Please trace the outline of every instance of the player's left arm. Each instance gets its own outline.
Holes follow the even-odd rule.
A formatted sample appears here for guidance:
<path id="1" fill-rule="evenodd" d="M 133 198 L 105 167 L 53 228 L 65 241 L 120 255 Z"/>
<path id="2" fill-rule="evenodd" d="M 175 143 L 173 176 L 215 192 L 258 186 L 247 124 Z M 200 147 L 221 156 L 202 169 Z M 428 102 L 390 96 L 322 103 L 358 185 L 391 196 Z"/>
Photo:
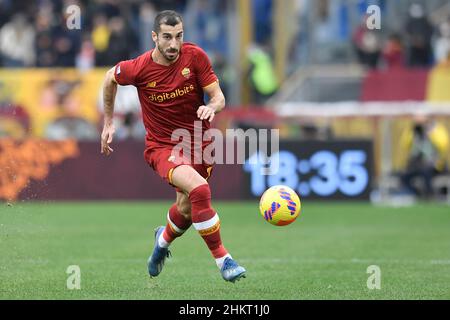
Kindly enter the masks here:
<path id="1" fill-rule="evenodd" d="M 218 81 L 217 81 L 202 89 L 207 94 L 209 98 L 209 102 L 206 106 L 204 105 L 199 107 L 197 111 L 198 118 L 201 120 L 207 119 L 210 123 L 214 119 L 215 115 L 224 109 L 225 105 L 225 98 Z"/>

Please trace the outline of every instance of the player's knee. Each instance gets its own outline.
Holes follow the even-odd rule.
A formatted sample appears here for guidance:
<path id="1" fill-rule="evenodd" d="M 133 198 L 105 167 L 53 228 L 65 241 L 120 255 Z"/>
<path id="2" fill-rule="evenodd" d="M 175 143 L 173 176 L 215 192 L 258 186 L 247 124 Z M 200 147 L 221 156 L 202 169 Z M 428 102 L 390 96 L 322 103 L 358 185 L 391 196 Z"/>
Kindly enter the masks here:
<path id="1" fill-rule="evenodd" d="M 208 183 L 205 180 L 205 183 L 200 185 L 195 188 L 190 192 L 189 197 L 191 201 L 191 203 L 193 199 L 198 200 L 210 200 L 211 198 L 211 191 Z"/>
<path id="2" fill-rule="evenodd" d="M 192 168 L 188 166 L 179 166 L 173 171 L 172 178 L 174 184 L 185 192 L 189 193 L 193 190 L 202 185 L 207 184 L 206 179 L 202 177 L 199 173 Z"/>

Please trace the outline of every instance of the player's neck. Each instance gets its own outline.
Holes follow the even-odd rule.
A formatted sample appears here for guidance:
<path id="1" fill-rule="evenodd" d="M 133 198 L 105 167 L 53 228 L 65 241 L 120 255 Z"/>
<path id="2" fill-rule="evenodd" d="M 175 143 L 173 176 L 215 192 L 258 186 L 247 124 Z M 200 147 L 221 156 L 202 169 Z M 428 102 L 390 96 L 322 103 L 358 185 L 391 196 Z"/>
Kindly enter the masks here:
<path id="1" fill-rule="evenodd" d="M 180 56 L 179 54 L 176 59 L 172 61 L 166 59 L 160 52 L 157 48 L 154 48 L 151 55 L 152 60 L 156 63 L 165 66 L 169 66 L 177 62 Z"/>

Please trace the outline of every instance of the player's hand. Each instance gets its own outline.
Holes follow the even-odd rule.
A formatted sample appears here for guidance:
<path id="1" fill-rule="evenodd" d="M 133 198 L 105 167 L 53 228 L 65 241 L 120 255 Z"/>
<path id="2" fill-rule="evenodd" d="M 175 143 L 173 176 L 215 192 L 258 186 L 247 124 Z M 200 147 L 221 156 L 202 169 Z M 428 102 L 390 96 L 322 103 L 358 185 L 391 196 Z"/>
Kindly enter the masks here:
<path id="1" fill-rule="evenodd" d="M 105 123 L 101 137 L 101 153 L 107 155 L 105 156 L 109 156 L 114 150 L 109 146 L 112 142 L 114 133 L 115 133 L 115 128 L 113 124 L 109 124 Z"/>
<path id="2" fill-rule="evenodd" d="M 206 106 L 202 105 L 204 106 L 200 106 L 197 111 L 198 118 L 201 120 L 205 120 L 206 118 L 211 123 L 215 116 L 215 111 L 213 108 Z"/>

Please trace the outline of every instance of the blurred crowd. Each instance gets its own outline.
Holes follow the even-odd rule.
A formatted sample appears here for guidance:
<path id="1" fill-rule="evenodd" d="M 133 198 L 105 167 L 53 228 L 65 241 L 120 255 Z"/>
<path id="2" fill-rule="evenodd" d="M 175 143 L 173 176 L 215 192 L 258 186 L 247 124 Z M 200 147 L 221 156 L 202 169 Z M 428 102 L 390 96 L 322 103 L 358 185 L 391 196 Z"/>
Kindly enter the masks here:
<path id="1" fill-rule="evenodd" d="M 409 8 L 408 15 L 402 30 L 389 30 L 387 31 L 369 30 L 366 25 L 366 16 L 362 21 L 361 25 L 356 28 L 352 37 L 352 41 L 360 63 L 370 68 L 382 68 L 386 69 L 408 67 L 421 67 L 426 68 L 437 64 L 450 62 L 450 12 L 448 12 L 446 17 L 440 22 L 435 25 L 427 15 L 425 9 L 421 3 L 412 3 Z"/>
<path id="2" fill-rule="evenodd" d="M 239 26 L 229 24 L 237 10 L 235 1 L 207 0 L 37 0 L 24 1 L 0 0 L 0 67 L 76 67 L 82 71 L 95 67 L 111 66 L 122 60 L 133 58 L 152 47 L 151 31 L 154 19 L 158 11 L 166 9 L 176 10 L 183 14 L 185 26 L 185 40 L 196 43 L 208 53 L 215 69 L 222 81 L 224 92 L 228 93 L 230 84 L 236 82 L 235 53 L 239 46 L 238 42 L 229 43 L 230 38 L 238 40 Z M 292 24 L 295 35 L 291 40 L 286 75 L 304 65 L 357 62 L 371 68 L 414 67 L 428 67 L 440 62 L 450 63 L 450 6 L 446 7 L 447 16 L 437 22 L 429 16 L 444 2 L 439 0 L 427 1 L 436 5 L 431 9 L 420 0 L 401 0 L 397 1 L 377 0 L 289 0 L 293 4 Z M 251 0 L 251 9 L 253 16 L 253 42 L 259 49 L 259 56 L 264 58 L 255 59 L 255 46 L 249 49 L 248 60 L 250 67 L 247 74 L 250 86 L 256 91 L 252 96 L 252 103 L 261 104 L 277 90 L 278 85 L 266 83 L 258 74 L 271 78 L 274 73 L 273 55 L 277 44 L 273 31 L 275 0 Z M 370 4 L 376 4 L 381 8 L 382 30 L 368 30 L 366 11 Z M 80 27 L 69 30 L 67 23 L 72 13 L 66 9 L 74 4 L 80 8 Z M 235 87 L 230 96 L 236 96 Z"/>
<path id="3" fill-rule="evenodd" d="M 183 13 L 185 20 L 185 38 L 203 47 L 210 55 L 217 68 L 222 69 L 232 48 L 227 42 L 229 30 L 227 13 L 233 2 L 216 0 L 41 0 L 23 1 L 0 0 L 0 67 L 77 67 L 84 70 L 97 66 L 110 66 L 121 60 L 132 58 L 152 47 L 151 31 L 156 13 L 164 9 L 173 9 Z M 372 2 L 380 4 L 385 11 L 386 1 L 357 1 L 353 7 L 346 1 L 320 0 L 316 2 L 308 0 L 292 0 L 298 13 L 298 20 L 292 23 L 299 33 L 292 42 L 290 65 L 339 62 L 339 54 L 332 54 L 336 47 L 352 45 L 356 53 L 352 58 L 369 67 L 428 66 L 447 60 L 450 46 L 450 18 L 436 23 L 430 19 L 422 1 L 410 2 L 406 19 L 401 20 L 403 25 L 394 30 L 384 24 L 382 30 L 369 30 L 366 25 L 365 9 Z M 252 0 L 254 39 L 255 43 L 264 45 L 274 46 L 272 27 L 274 8 L 273 0 Z M 79 29 L 67 30 L 67 18 L 71 16 L 67 9 L 71 5 L 77 5 L 81 10 L 81 23 Z M 350 18 L 357 5 L 362 7 L 358 14 L 362 17 L 360 25 L 355 25 Z M 312 46 L 321 49 L 313 51 Z"/>
<path id="4" fill-rule="evenodd" d="M 77 67 L 84 70 L 97 66 L 112 66 L 119 61 L 132 58 L 153 47 L 151 32 L 156 14 L 159 10 L 170 9 L 176 10 L 185 15 L 186 33 L 186 40 L 195 42 L 219 60 L 226 50 L 226 37 L 219 37 L 224 31 L 225 24 L 220 14 L 223 10 L 223 1 L 189 0 L 130 0 L 126 1 L 112 0 L 46 0 L 22 1 L 0 0 L 0 67 Z M 80 8 L 81 18 L 80 28 L 68 29 L 67 18 L 71 17 L 72 12 L 66 9 L 72 5 L 76 5 Z"/>

